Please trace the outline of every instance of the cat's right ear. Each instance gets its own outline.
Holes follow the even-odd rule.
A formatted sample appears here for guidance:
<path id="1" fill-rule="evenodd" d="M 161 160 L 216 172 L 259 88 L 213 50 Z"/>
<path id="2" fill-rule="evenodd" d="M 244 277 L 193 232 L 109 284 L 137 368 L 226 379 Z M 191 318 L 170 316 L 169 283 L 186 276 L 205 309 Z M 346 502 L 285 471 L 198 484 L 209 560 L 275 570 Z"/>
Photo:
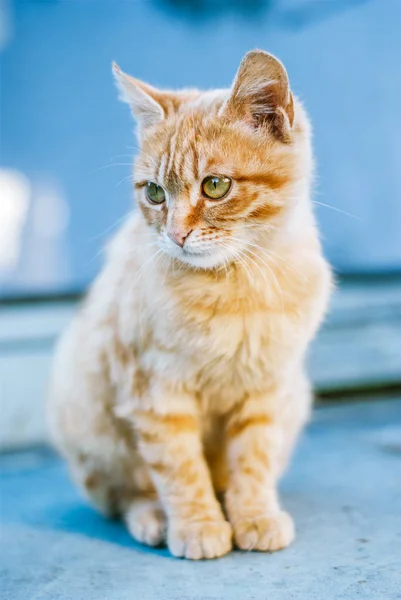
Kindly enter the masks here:
<path id="1" fill-rule="evenodd" d="M 165 116 L 163 108 L 158 99 L 159 94 L 157 90 L 151 86 L 131 77 L 123 72 L 116 63 L 113 62 L 112 69 L 115 80 L 120 93 L 120 99 L 129 104 L 132 113 L 138 123 L 139 131 L 152 126 L 163 120 Z"/>
<path id="2" fill-rule="evenodd" d="M 262 50 L 254 50 L 247 53 L 241 62 L 232 86 L 230 96 L 225 107 L 226 113 L 232 118 L 237 118 L 242 120 L 252 127 L 257 129 L 268 123 L 273 134 L 284 143 L 290 141 L 290 134 L 294 120 L 294 105 L 288 77 L 285 67 L 276 57 Z"/>

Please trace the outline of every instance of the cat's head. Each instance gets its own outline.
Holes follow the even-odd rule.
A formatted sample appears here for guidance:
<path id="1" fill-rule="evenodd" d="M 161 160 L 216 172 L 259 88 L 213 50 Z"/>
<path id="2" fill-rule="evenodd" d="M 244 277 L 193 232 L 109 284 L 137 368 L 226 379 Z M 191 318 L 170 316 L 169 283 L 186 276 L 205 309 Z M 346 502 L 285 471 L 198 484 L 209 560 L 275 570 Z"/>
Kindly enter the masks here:
<path id="1" fill-rule="evenodd" d="M 113 68 L 122 99 L 130 105 L 138 124 L 139 153 L 133 170 L 137 201 L 149 225 L 157 231 L 160 247 L 168 254 L 194 267 L 214 268 L 239 259 L 245 253 L 255 252 L 259 236 L 270 237 L 284 227 L 292 208 L 305 191 L 309 181 L 311 166 L 308 123 L 300 105 L 293 97 L 285 68 L 279 60 L 264 51 L 257 50 L 248 53 L 241 63 L 231 89 L 207 92 L 191 91 L 170 92 L 156 89 L 125 74 L 115 64 Z"/>

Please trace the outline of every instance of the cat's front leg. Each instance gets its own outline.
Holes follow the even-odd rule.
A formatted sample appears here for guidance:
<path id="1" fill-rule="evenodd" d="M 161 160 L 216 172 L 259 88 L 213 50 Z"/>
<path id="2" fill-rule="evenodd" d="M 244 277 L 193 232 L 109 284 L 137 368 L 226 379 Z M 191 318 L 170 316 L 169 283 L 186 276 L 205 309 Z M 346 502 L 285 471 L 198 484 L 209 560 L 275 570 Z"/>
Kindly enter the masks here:
<path id="1" fill-rule="evenodd" d="M 232 527 L 224 518 L 221 507 L 215 496 L 209 471 L 203 455 L 200 430 L 196 416 L 187 412 L 159 413 L 154 410 L 138 411 L 135 415 L 135 425 L 138 435 L 140 452 L 150 468 L 159 496 L 168 519 L 168 546 L 173 555 L 192 559 L 213 558 L 226 554 L 232 547 Z"/>
<path id="2" fill-rule="evenodd" d="M 294 526 L 291 516 L 280 509 L 277 487 L 278 464 L 283 432 L 273 410 L 268 409 L 272 406 L 271 397 L 259 396 L 247 399 L 233 411 L 227 423 L 227 457 L 229 468 L 229 481 L 225 498 L 226 510 L 234 531 L 235 544 L 240 548 L 246 550 L 275 551 L 288 546 L 294 538 Z"/>

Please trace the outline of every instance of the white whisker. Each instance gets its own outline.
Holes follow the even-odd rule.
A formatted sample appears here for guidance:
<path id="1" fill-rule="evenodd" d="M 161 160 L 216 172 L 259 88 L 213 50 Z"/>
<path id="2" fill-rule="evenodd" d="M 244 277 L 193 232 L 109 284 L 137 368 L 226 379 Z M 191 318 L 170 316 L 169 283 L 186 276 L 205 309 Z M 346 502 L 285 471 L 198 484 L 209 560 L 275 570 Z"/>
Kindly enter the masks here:
<path id="1" fill-rule="evenodd" d="M 257 258 L 269 271 L 273 279 L 280 297 L 281 302 L 282 310 L 284 310 L 284 306 L 282 289 L 276 276 L 274 272 L 270 266 L 265 261 L 261 259 L 261 257 L 252 250 L 246 247 L 246 251 L 248 254 L 248 259 L 257 267 L 265 282 L 268 286 L 268 282 L 264 273 L 261 267 L 249 254 L 251 254 Z M 246 256 L 246 253 L 239 251 L 244 255 Z M 231 239 L 237 239 L 236 237 Z"/>
<path id="2" fill-rule="evenodd" d="M 111 163 L 97 168 L 90 172 L 92 173 L 96 173 L 105 169 L 115 166 L 128 166 L 132 168 L 132 163 Z"/>
<path id="3" fill-rule="evenodd" d="M 269 257 L 276 266 L 278 266 L 277 262 L 273 258 L 273 256 L 277 258 L 283 262 L 290 269 L 295 273 L 302 277 L 303 281 L 308 281 L 304 274 L 297 269 L 295 269 L 293 265 L 288 261 L 270 249 L 265 248 L 255 243 L 248 240 L 232 237 L 230 238 L 234 240 L 238 241 L 250 246 L 254 247 L 263 252 Z M 288 280 L 285 273 L 282 271 L 284 277 Z"/>
<path id="4" fill-rule="evenodd" d="M 146 266 L 157 256 L 161 253 L 163 252 L 163 250 L 159 248 L 147 261 L 145 261 L 138 271 L 136 279 L 133 281 L 132 286 L 134 286 L 139 280 L 143 273 Z"/>
<path id="5" fill-rule="evenodd" d="M 246 273 L 248 278 L 253 284 L 254 286 L 255 282 L 255 281 L 252 275 L 252 273 L 249 267 L 241 257 L 243 253 L 237 249 L 234 249 L 228 246 L 222 244 L 222 246 L 228 248 L 233 254 L 239 262 L 240 264 L 244 269 Z"/>
<path id="6" fill-rule="evenodd" d="M 93 241 L 105 236 L 106 234 L 110 232 L 116 227 L 129 217 L 133 212 L 132 210 L 131 210 L 118 219 L 111 225 L 108 227 L 101 233 L 89 238 L 90 241 Z"/>
<path id="7" fill-rule="evenodd" d="M 116 185 L 116 187 L 120 186 L 122 183 L 128 180 L 130 180 L 132 182 L 134 181 L 132 175 L 130 174 L 121 179 Z"/>
<path id="8" fill-rule="evenodd" d="M 343 214 L 350 217 L 358 220 L 362 220 L 362 218 L 358 216 L 347 212 L 343 210 L 333 206 L 320 202 L 316 201 L 312 201 L 314 204 L 322 206 L 330 209 Z"/>

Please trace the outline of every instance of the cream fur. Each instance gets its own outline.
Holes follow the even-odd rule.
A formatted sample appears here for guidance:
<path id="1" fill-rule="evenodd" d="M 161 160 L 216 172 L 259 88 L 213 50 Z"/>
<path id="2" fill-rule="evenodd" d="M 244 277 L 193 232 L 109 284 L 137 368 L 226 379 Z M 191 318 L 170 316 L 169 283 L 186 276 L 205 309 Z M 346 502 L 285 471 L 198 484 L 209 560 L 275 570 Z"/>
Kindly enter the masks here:
<path id="1" fill-rule="evenodd" d="M 166 244 L 166 222 L 155 226 L 146 206 L 142 189 L 136 194 L 142 209 L 129 216 L 109 248 L 105 266 L 94 283 L 84 303 L 57 347 L 49 394 L 49 420 L 54 442 L 68 461 L 74 479 L 101 512 L 122 514 L 132 535 L 146 544 L 159 544 L 166 538 L 172 554 L 194 559 L 216 557 L 230 551 L 232 532 L 237 545 L 244 549 L 275 550 L 284 547 L 294 538 L 292 518 L 281 510 L 276 485 L 311 409 L 311 391 L 304 369 L 305 352 L 325 312 L 331 288 L 331 272 L 321 253 L 309 195 L 312 172 L 309 125 L 301 105 L 295 100 L 295 118 L 290 151 L 297 157 L 291 171 L 296 173 L 278 193 L 286 205 L 278 220 L 246 228 L 246 218 L 240 217 L 229 234 L 210 232 L 203 247 L 200 225 L 191 244 L 200 252 L 207 247 L 201 269 L 180 254 L 182 249 Z M 137 164 L 134 176 L 153 180 L 152 164 L 144 154 Z M 219 119 L 229 92 L 206 96 L 207 112 L 217 99 L 215 119 Z M 285 144 L 272 141 L 261 154 L 272 148 L 278 157 L 286 148 Z M 202 111 L 202 95 L 188 101 L 192 111 Z M 180 146 L 178 138 L 169 158 L 172 169 Z M 216 494 L 225 492 L 226 521 Z M 173 211 L 175 197 L 172 192 L 170 204 L 162 210 Z M 226 164 L 224 174 L 234 165 L 233 157 Z M 251 156 L 251 163 L 259 165 L 261 158 Z M 164 160 L 163 169 L 167 173 L 168 161 Z M 182 110 L 188 114 L 188 103 Z"/>

